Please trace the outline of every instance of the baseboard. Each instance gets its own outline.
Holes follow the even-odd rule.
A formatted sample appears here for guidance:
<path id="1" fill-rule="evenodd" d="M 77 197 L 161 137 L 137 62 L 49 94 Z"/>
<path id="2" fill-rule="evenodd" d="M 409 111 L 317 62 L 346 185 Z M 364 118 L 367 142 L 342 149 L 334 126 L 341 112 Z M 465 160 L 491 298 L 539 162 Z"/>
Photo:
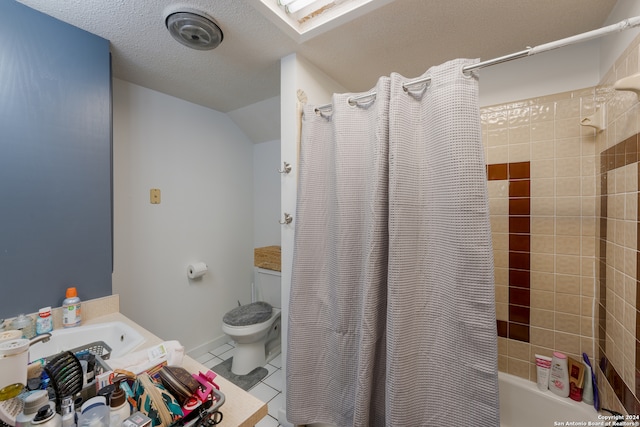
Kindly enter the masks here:
<path id="1" fill-rule="evenodd" d="M 285 427 L 296 427 L 288 421 L 286 417 L 286 409 L 284 408 L 279 408 L 278 413 L 278 421 L 280 425 L 280 426 Z"/>
<path id="2" fill-rule="evenodd" d="M 186 354 L 192 358 L 197 358 L 208 352 L 217 348 L 224 344 L 229 343 L 230 339 L 227 335 L 223 335 L 211 341 L 209 341 L 194 348 L 187 351 Z"/>

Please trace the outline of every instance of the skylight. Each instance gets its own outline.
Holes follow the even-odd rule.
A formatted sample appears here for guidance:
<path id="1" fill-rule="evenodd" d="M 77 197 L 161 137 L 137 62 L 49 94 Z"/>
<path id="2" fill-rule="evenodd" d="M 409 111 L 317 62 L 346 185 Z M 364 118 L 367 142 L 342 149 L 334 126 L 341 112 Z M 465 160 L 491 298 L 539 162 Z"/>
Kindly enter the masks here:
<path id="1" fill-rule="evenodd" d="M 260 12 L 277 25 L 286 33 L 300 44 L 331 29 L 335 28 L 348 22 L 394 0 L 252 0 Z"/>

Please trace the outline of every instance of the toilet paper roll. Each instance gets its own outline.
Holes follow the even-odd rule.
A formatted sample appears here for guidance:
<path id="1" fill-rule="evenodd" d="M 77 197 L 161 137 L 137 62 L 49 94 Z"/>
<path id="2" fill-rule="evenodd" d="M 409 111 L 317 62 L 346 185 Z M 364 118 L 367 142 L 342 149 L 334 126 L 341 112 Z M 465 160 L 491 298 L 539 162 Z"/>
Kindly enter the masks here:
<path id="1" fill-rule="evenodd" d="M 199 262 L 188 265 L 187 271 L 188 273 L 188 278 L 193 279 L 201 277 L 205 275 L 208 269 L 206 264 L 203 262 Z"/>

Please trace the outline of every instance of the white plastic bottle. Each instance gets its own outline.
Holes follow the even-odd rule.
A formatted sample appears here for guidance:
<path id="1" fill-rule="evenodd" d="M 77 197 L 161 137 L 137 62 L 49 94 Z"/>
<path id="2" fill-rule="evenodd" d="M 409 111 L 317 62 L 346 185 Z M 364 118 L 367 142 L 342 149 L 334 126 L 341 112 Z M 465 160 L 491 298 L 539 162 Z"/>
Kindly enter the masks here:
<path id="1" fill-rule="evenodd" d="M 62 427 L 62 422 L 61 415 L 57 414 L 54 410 L 50 405 L 45 405 L 37 411 L 35 418 L 31 422 L 31 427 Z"/>
<path id="2" fill-rule="evenodd" d="M 552 359 L 551 370 L 549 380 L 549 389 L 554 393 L 562 397 L 568 397 L 570 391 L 568 369 L 568 363 L 567 356 L 559 352 L 554 352 Z"/>
<path id="3" fill-rule="evenodd" d="M 51 315 L 51 307 L 45 307 L 40 309 L 39 310 L 38 317 L 36 320 L 36 331 L 37 335 L 51 332 L 53 329 L 53 323 Z"/>
<path id="4" fill-rule="evenodd" d="M 594 399 L 592 379 L 592 373 L 591 366 L 583 362 L 585 369 L 584 383 L 583 394 L 583 402 L 591 405 L 594 403 Z"/>
<path id="5" fill-rule="evenodd" d="M 35 417 L 38 410 L 49 402 L 48 399 L 48 395 L 46 390 L 37 390 L 30 394 L 24 398 L 24 407 L 22 412 L 16 416 L 15 427 L 32 427 L 31 423 Z"/>
<path id="6" fill-rule="evenodd" d="M 77 427 L 109 427 L 110 413 L 108 406 L 106 404 L 106 398 L 103 396 L 96 396 L 91 398 L 82 404 L 80 415 L 78 416 Z"/>
<path id="7" fill-rule="evenodd" d="M 549 376 L 551 368 L 552 358 L 543 355 L 535 354 L 537 370 L 537 384 L 539 389 L 543 391 L 548 390 L 549 384 Z"/>
<path id="8" fill-rule="evenodd" d="M 75 287 L 69 287 L 66 291 L 66 297 L 63 301 L 63 327 L 67 328 L 72 327 L 79 326 L 81 323 L 81 304 L 80 299 L 77 295 L 77 291 Z"/>

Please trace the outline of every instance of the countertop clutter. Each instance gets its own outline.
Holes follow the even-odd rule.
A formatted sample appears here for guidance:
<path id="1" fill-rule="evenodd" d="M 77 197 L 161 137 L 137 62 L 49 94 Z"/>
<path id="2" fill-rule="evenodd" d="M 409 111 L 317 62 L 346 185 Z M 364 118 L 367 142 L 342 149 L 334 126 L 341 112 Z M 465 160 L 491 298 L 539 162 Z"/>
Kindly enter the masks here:
<path id="1" fill-rule="evenodd" d="M 219 386 L 221 391 L 225 396 L 225 401 L 220 410 L 223 414 L 223 419 L 219 426 L 236 427 L 246 427 L 253 426 L 268 414 L 267 404 L 238 387 L 221 376 L 216 376 L 215 381 Z M 145 340 L 143 344 L 136 350 L 152 347 L 164 341 L 140 326 L 119 312 L 115 312 L 90 319 L 83 323 L 84 325 L 97 324 L 107 322 L 120 321 L 128 324 L 144 336 Z M 182 367 L 192 373 L 205 372 L 209 369 L 185 354 Z"/>

